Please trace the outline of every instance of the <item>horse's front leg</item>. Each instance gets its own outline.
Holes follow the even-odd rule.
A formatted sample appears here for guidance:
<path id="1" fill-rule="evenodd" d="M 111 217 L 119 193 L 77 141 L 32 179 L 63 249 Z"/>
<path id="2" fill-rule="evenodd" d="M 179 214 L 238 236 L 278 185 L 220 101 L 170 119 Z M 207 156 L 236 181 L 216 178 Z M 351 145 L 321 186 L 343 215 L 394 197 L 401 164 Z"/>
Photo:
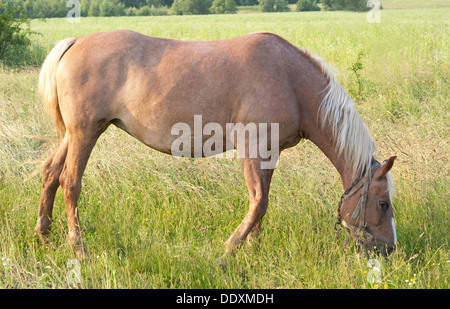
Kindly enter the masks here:
<path id="1" fill-rule="evenodd" d="M 248 188 L 250 204 L 249 205 L 249 210 L 243 220 L 227 241 L 225 243 L 225 254 L 217 261 L 220 263 L 224 263 L 228 256 L 232 254 L 238 248 L 239 248 L 251 231 L 253 239 L 258 234 L 261 228 L 261 221 L 266 212 L 268 205 L 268 199 L 270 183 L 273 173 L 273 169 L 261 169 L 261 161 L 258 159 L 252 159 L 244 158 L 242 161 L 242 166 L 246 183 Z"/>

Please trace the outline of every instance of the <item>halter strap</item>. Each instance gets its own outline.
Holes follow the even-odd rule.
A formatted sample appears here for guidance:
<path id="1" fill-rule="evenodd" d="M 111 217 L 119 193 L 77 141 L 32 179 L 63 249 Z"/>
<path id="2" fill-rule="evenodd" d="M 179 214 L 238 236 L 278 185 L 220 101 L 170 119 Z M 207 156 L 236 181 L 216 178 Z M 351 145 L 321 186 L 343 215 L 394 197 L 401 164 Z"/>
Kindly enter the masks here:
<path id="1" fill-rule="evenodd" d="M 359 201 L 352 215 L 352 219 L 355 221 L 359 213 L 359 225 L 357 229 L 357 234 L 359 235 L 361 231 L 365 231 L 365 217 L 366 207 L 368 196 L 368 191 L 375 171 L 381 164 L 373 158 L 372 159 L 370 168 L 364 176 L 358 177 L 346 191 L 342 194 L 341 199 L 338 205 L 338 213 L 337 220 L 335 225 L 336 233 L 336 242 L 339 235 L 340 227 L 338 230 L 338 225 L 341 225 L 341 219 L 340 208 L 343 202 L 355 194 L 359 189 L 363 188 Z"/>
<path id="2" fill-rule="evenodd" d="M 376 169 L 380 166 L 379 162 L 372 158 L 371 165 L 370 169 L 365 177 L 362 179 L 361 184 L 356 187 L 363 187 L 363 190 L 361 194 L 360 199 L 357 205 L 353 214 L 352 215 L 352 219 L 356 220 L 358 213 L 360 213 L 359 228 L 360 230 L 365 228 L 365 215 L 366 207 L 368 196 L 368 192 L 373 175 Z"/>

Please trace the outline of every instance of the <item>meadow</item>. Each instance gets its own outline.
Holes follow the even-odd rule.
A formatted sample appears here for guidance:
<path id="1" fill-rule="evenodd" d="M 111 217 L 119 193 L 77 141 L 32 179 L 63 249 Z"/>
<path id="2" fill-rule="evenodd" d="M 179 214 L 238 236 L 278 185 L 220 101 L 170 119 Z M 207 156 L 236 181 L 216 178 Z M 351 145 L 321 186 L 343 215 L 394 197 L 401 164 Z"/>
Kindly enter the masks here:
<path id="1" fill-rule="evenodd" d="M 272 181 L 268 210 L 258 244 L 243 246 L 224 269 L 214 262 L 223 252 L 223 243 L 240 223 L 248 208 L 248 194 L 238 159 L 178 159 L 151 150 L 112 125 L 100 138 L 86 169 L 79 205 L 84 240 L 91 258 L 80 262 L 81 282 L 77 283 L 67 281 L 67 273 L 73 269 L 69 261 L 74 258 L 67 242 L 67 223 L 61 189 L 56 195 L 51 240 L 42 247 L 33 234 L 40 194 L 42 164 L 56 146 L 56 132 L 36 93 L 39 70 L 38 66 L 16 68 L 0 67 L 0 288 L 355 288 L 420 288 L 449 288 L 450 253 L 449 248 L 450 188 L 449 173 L 450 110 L 449 97 L 449 8 L 444 1 L 436 1 L 438 7 L 382 9 L 380 24 L 368 24 L 365 13 L 338 12 L 282 13 L 253 13 L 236 15 L 82 18 L 80 24 L 71 24 L 65 19 L 32 20 L 31 29 L 41 34 L 33 36 L 32 57 L 38 65 L 58 40 L 63 38 L 116 29 L 131 29 L 148 35 L 184 40 L 218 40 L 263 30 L 277 33 L 299 47 L 304 47 L 325 59 L 335 73 L 339 82 L 353 98 L 357 109 L 377 144 L 379 160 L 398 155 L 392 172 L 397 191 L 394 207 L 399 247 L 390 258 L 360 255 L 352 244 L 342 251 L 343 235 L 338 249 L 334 242 L 337 203 L 343 190 L 339 175 L 329 161 L 312 143 L 305 141 L 282 153 Z M 378 282 L 368 279 L 370 259 L 378 259 L 381 271 Z M 389 1 L 393 5 L 402 1 Z"/>

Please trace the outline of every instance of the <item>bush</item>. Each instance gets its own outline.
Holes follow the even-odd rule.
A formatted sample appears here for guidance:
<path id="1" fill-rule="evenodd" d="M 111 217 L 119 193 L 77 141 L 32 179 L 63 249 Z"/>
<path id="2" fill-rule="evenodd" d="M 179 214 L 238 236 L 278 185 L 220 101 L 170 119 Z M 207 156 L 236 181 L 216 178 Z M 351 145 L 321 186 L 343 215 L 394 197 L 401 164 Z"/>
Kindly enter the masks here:
<path id="1" fill-rule="evenodd" d="M 167 7 L 155 7 L 153 4 L 150 8 L 147 4 L 146 6 L 142 6 L 139 10 L 137 10 L 135 15 L 138 16 L 153 16 L 168 15 L 168 11 Z"/>
<path id="2" fill-rule="evenodd" d="M 33 33 L 30 29 L 29 20 L 25 10 L 18 6 L 9 6 L 0 2 L 0 62 L 7 64 L 17 64 L 21 62 L 24 55 L 28 52 L 28 48 L 31 43 L 29 36 Z"/>
<path id="3" fill-rule="evenodd" d="M 150 16 L 151 14 L 151 9 L 148 5 L 144 5 L 146 6 L 143 6 L 138 10 L 136 15 L 141 16 Z"/>
<path id="4" fill-rule="evenodd" d="M 211 13 L 216 14 L 233 14 L 237 12 L 237 6 L 235 0 L 214 0 L 210 9 Z"/>
<path id="5" fill-rule="evenodd" d="M 369 10 L 369 8 L 367 8 L 367 0 L 321 0 L 321 2 L 326 10 L 341 10 L 358 11 L 362 11 Z"/>
<path id="6" fill-rule="evenodd" d="M 210 8 L 212 4 L 212 0 L 176 0 L 173 2 L 172 9 L 176 15 L 181 15 L 204 14 L 208 14 L 210 13 L 209 8 Z"/>
<path id="7" fill-rule="evenodd" d="M 99 16 L 119 16 L 124 15 L 125 7 L 124 5 L 117 0 L 104 0 L 100 3 L 99 8 Z"/>
<path id="8" fill-rule="evenodd" d="M 286 12 L 290 11 L 287 0 L 275 0 L 275 3 L 274 8 L 275 12 Z"/>
<path id="9" fill-rule="evenodd" d="M 99 0 L 93 0 L 92 2 L 91 0 L 88 10 L 88 16 L 99 16 L 100 14 L 100 7 L 101 1 Z"/>
<path id="10" fill-rule="evenodd" d="M 316 0 L 298 0 L 296 7 L 296 11 L 320 11 L 320 9 L 318 5 L 317 4 Z"/>
<path id="11" fill-rule="evenodd" d="M 285 0 L 259 0 L 259 5 L 261 9 L 262 12 L 285 12 L 290 11 L 290 10 L 287 5 L 287 1 Z"/>

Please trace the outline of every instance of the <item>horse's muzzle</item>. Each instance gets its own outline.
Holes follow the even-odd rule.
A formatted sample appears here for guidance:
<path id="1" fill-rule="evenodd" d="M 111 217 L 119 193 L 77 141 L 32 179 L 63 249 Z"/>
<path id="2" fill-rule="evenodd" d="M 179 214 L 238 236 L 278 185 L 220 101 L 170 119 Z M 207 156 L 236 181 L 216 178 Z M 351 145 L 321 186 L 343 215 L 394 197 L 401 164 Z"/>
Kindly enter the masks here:
<path id="1" fill-rule="evenodd" d="M 392 254 L 396 250 L 396 246 L 394 245 L 395 246 L 387 245 L 388 244 L 384 245 L 368 246 L 366 244 L 365 248 L 367 252 L 371 252 L 381 256 L 386 257 Z"/>

